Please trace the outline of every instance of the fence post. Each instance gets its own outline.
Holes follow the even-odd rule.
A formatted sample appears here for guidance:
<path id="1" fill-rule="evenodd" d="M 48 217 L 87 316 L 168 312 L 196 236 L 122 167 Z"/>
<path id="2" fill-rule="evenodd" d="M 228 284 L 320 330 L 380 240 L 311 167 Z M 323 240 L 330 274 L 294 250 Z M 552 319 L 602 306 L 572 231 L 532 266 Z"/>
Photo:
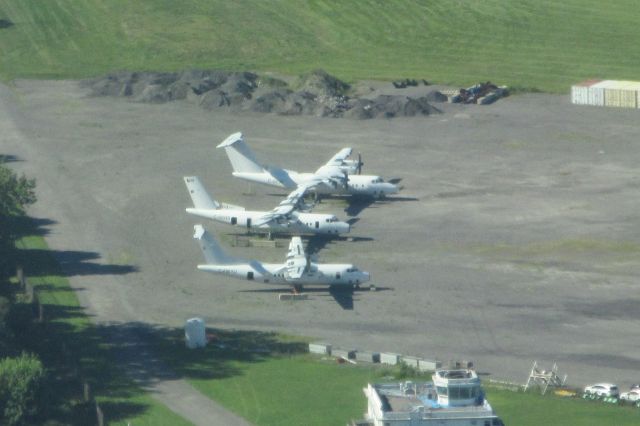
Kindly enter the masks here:
<path id="1" fill-rule="evenodd" d="M 42 323 L 43 321 L 44 323 L 44 307 L 40 301 L 39 302 L 39 298 L 37 299 L 38 311 L 38 322 Z"/>
<path id="2" fill-rule="evenodd" d="M 23 266 L 18 264 L 16 274 L 20 287 L 20 288 L 23 292 L 25 288 L 25 282 Z"/>
<path id="3" fill-rule="evenodd" d="M 34 288 L 26 278 L 24 280 L 25 292 L 27 296 L 30 303 L 34 301 L 35 294 L 34 292 Z"/>
<path id="4" fill-rule="evenodd" d="M 90 387 L 89 383 L 85 381 L 83 384 L 83 393 L 85 403 L 90 401 Z"/>
<path id="5" fill-rule="evenodd" d="M 96 409 L 97 425 L 99 426 L 103 426 L 104 424 L 104 418 L 103 413 L 99 405 L 96 400 Z"/>

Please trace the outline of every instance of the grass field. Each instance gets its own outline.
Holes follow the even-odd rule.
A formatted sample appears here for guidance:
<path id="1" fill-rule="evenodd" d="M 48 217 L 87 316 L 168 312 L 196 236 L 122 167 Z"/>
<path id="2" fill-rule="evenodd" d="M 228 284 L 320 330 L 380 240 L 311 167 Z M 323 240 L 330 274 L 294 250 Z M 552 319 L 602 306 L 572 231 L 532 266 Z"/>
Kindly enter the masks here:
<path id="1" fill-rule="evenodd" d="M 36 235 L 27 235 L 17 241 L 21 263 L 24 267 L 30 283 L 35 287 L 44 310 L 45 323 L 29 325 L 20 338 L 27 348 L 40 356 L 52 380 L 50 392 L 51 405 L 47 418 L 65 424 L 87 424 L 88 419 L 95 420 L 95 407 L 91 404 L 82 406 L 82 381 L 89 383 L 96 400 L 103 410 L 105 421 L 111 425 L 169 425 L 186 426 L 190 424 L 153 399 L 129 380 L 117 366 L 113 347 L 101 338 L 100 334 L 87 315 L 82 312 L 76 294 L 72 291 L 66 278 L 62 275 L 43 238 Z"/>
<path id="2" fill-rule="evenodd" d="M 487 80 L 516 87 L 566 93 L 570 85 L 585 78 L 640 79 L 640 32 L 636 29 L 640 18 L 640 5 L 634 0 L 603 2 L 596 0 L 456 0 L 406 1 L 388 2 L 373 0 L 347 2 L 334 0 L 282 1 L 242 0 L 187 0 L 179 2 L 164 0 L 111 0 L 107 2 L 99 0 L 3 0 L 0 4 L 0 18 L 8 22 L 0 27 L 0 77 L 69 78 L 92 76 L 115 70 L 177 70 L 185 68 L 220 68 L 238 70 L 273 71 L 296 74 L 320 67 L 346 80 L 369 78 L 388 79 L 411 77 L 461 85 Z"/>
<path id="3" fill-rule="evenodd" d="M 259 426 L 283 426 L 345 424 L 349 419 L 361 418 L 366 409 L 366 401 L 362 389 L 367 383 L 387 380 L 401 373 L 397 368 L 363 364 L 337 364 L 335 360 L 306 354 L 306 341 L 294 338 L 283 339 L 274 333 L 228 330 L 208 330 L 215 335 L 214 343 L 204 349 L 192 350 L 185 349 L 181 330 L 157 329 L 155 338 L 149 336 L 157 351 L 172 368 L 203 393 L 233 411 Z M 587 401 L 576 398 L 567 399 L 551 395 L 543 396 L 533 393 L 514 392 L 486 386 L 488 400 L 507 425 L 531 426 L 538 425 L 593 426 L 605 425 L 630 426 L 640 423 L 640 408 L 613 406 L 596 401 Z M 428 375 L 409 380 L 431 380 Z"/>

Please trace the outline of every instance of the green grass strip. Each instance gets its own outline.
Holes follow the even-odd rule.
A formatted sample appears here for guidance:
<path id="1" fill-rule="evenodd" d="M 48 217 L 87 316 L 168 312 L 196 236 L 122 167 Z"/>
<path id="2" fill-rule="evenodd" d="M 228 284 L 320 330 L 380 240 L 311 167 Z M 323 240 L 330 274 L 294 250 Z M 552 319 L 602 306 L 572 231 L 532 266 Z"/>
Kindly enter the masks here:
<path id="1" fill-rule="evenodd" d="M 322 68 L 346 80 L 373 78 L 379 79 L 418 78 L 461 86 L 487 80 L 513 87 L 567 93 L 571 84 L 589 78 L 624 79 L 640 80 L 640 33 L 637 29 L 640 21 L 640 8 L 635 0 L 604 2 L 597 0 L 485 0 L 453 1 L 447 0 L 391 1 L 288 0 L 276 1 L 250 0 L 186 0 L 178 2 L 163 0 L 49 0 L 4 0 L 0 5 L 0 18 L 14 25 L 0 27 L 0 76 L 5 79 L 21 77 L 46 78 L 70 78 L 94 76 L 115 70 L 179 70 L 187 67 L 238 70 L 274 71 L 296 74 Z"/>

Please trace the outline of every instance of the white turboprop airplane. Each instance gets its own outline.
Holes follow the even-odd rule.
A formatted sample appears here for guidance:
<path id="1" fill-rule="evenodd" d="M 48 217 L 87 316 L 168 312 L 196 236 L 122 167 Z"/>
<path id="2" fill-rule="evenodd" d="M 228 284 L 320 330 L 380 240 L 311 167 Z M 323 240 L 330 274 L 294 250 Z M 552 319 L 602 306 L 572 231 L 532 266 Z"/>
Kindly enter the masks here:
<path id="1" fill-rule="evenodd" d="M 272 264 L 262 263 L 256 260 L 247 260 L 233 257 L 224 252 L 213 236 L 204 229 L 202 225 L 194 225 L 194 239 L 198 240 L 207 264 L 198 264 L 197 269 L 208 272 L 226 275 L 251 281 L 253 280 L 276 285 L 288 285 L 293 287 L 294 291 L 301 291 L 304 285 L 323 285 L 352 289 L 370 280 L 369 272 L 362 271 L 350 264 L 319 264 L 305 255 L 303 244 L 300 236 L 294 236 L 291 240 L 286 262 L 282 264 Z"/>
<path id="2" fill-rule="evenodd" d="M 242 207 L 219 203 L 211 198 L 197 177 L 183 177 L 195 208 L 186 208 L 187 213 L 228 224 L 235 225 L 269 233 L 306 234 L 322 234 L 337 235 L 350 232 L 350 224 L 340 221 L 335 215 L 329 214 L 310 213 L 299 211 L 306 207 L 302 199 L 307 188 L 303 186 L 294 191 L 274 209 L 270 211 L 247 211 Z"/>
<path id="3" fill-rule="evenodd" d="M 301 173 L 272 166 L 264 166 L 259 163 L 249 146 L 245 143 L 241 132 L 237 132 L 226 138 L 217 148 L 224 148 L 233 168 L 233 176 L 243 179 L 267 185 L 291 189 L 301 186 L 306 186 L 313 189 L 318 194 L 354 195 L 369 196 L 376 198 L 381 198 L 399 191 L 398 186 L 384 181 L 380 176 L 353 174 L 360 171 L 362 164 L 361 160 L 347 160 L 353 148 L 344 148 L 335 155 L 314 173 Z"/>

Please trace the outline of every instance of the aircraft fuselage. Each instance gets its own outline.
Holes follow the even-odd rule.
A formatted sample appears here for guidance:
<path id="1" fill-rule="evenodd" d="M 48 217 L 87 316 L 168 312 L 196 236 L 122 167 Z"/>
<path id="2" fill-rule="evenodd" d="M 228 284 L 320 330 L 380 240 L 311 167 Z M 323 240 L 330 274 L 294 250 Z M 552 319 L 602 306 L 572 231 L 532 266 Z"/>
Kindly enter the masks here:
<path id="1" fill-rule="evenodd" d="M 354 286 L 367 282 L 370 278 L 369 273 L 359 270 L 350 264 L 320 264 L 310 263 L 310 267 L 298 278 L 293 279 L 288 276 L 286 265 L 280 264 L 263 264 L 252 262 L 227 265 L 198 265 L 198 269 L 209 272 L 247 280 L 267 283 L 277 285 L 288 285 L 292 286 L 305 285 Z"/>
<path id="2" fill-rule="evenodd" d="M 350 224 L 340 221 L 334 215 L 313 213 L 293 212 L 290 218 L 283 218 L 256 226 L 255 224 L 261 222 L 263 216 L 270 212 L 258 211 L 252 211 L 228 209 L 203 209 L 187 208 L 188 213 L 223 223 L 260 231 L 260 230 L 275 233 L 300 234 L 329 234 L 336 235 L 350 232 Z"/>
<path id="3" fill-rule="evenodd" d="M 327 195 L 345 195 L 368 196 L 376 198 L 382 198 L 388 195 L 398 193 L 398 187 L 391 183 L 383 181 L 379 176 L 350 174 L 346 186 L 335 182 L 335 184 L 327 183 L 321 183 L 316 186 L 315 190 L 318 194 Z M 315 179 L 317 177 L 312 173 L 300 173 L 293 171 L 281 169 L 266 171 L 260 173 L 242 172 L 233 172 L 233 176 L 246 180 L 270 186 L 289 189 L 294 189 L 298 186 Z"/>

